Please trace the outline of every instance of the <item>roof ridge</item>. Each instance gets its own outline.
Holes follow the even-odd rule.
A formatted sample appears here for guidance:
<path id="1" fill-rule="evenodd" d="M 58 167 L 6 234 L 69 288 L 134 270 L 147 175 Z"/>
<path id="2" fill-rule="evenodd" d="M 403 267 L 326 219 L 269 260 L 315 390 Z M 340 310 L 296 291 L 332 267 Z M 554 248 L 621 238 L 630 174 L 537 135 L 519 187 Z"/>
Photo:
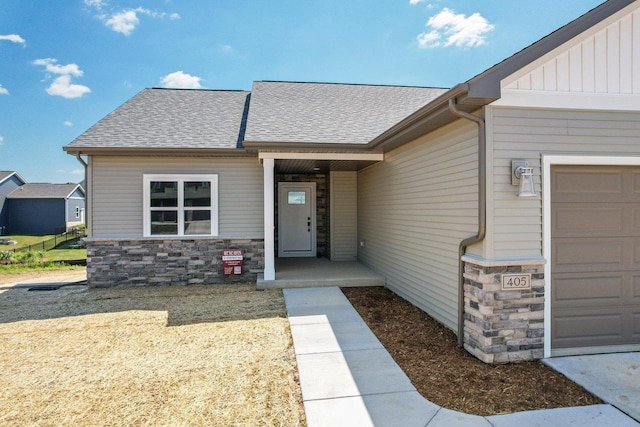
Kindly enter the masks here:
<path id="1" fill-rule="evenodd" d="M 145 90 L 158 90 L 189 91 L 193 91 L 214 92 L 250 92 L 249 90 L 237 89 L 219 89 L 197 88 L 173 88 L 153 87 L 145 88 Z"/>
<path id="2" fill-rule="evenodd" d="M 405 85 L 383 84 L 354 83 L 328 82 L 299 81 L 294 81 L 262 80 L 257 80 L 253 83 L 274 83 L 297 84 L 312 84 L 325 85 L 348 86 L 355 86 L 378 87 L 401 88 L 433 89 L 451 89 L 447 87 L 427 86 Z"/>

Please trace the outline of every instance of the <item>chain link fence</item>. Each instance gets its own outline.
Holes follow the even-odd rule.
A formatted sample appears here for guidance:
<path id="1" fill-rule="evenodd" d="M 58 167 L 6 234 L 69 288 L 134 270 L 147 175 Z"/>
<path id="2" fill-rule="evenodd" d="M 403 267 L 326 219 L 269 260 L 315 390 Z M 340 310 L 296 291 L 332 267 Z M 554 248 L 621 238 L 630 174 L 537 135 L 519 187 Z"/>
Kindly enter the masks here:
<path id="1" fill-rule="evenodd" d="M 77 239 L 86 235 L 86 230 L 83 228 L 78 228 L 74 227 L 67 232 L 57 234 L 53 237 L 43 241 L 19 247 L 15 248 L 7 248 L 6 251 L 14 252 L 48 251 L 67 241 Z M 2 250 L 6 250 L 3 247 Z"/>

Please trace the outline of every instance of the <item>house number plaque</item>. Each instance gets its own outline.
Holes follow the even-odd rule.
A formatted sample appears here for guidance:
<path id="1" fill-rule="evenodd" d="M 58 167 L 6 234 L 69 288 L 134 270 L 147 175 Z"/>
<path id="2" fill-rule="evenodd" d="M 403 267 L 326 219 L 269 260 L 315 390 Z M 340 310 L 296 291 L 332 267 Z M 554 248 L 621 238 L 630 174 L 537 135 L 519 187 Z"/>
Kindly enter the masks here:
<path id="1" fill-rule="evenodd" d="M 502 290 L 514 290 L 531 289 L 531 274 L 503 274 L 501 278 L 501 284 Z"/>

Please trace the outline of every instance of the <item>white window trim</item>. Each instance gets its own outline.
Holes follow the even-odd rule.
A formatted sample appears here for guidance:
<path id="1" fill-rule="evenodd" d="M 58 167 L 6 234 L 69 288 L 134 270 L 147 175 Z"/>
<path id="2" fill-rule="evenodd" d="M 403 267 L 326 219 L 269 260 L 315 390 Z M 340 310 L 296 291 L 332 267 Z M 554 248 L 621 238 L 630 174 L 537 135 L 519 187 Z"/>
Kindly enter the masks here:
<path id="1" fill-rule="evenodd" d="M 552 256 L 551 241 L 551 184 L 550 180 L 551 176 L 551 167 L 555 165 L 592 165 L 615 166 L 640 166 L 640 157 L 631 155 L 627 156 L 622 155 L 618 156 L 580 155 L 548 155 L 542 154 L 543 213 L 543 256 L 546 260 L 545 269 L 545 298 L 546 302 L 544 306 L 544 357 L 548 358 L 552 356 L 551 338 L 551 273 Z"/>
<path id="2" fill-rule="evenodd" d="M 143 174 L 143 237 L 179 237 L 218 236 L 219 232 L 218 227 L 219 218 L 218 213 L 218 174 Z M 167 235 L 151 234 L 150 181 L 173 181 L 178 182 L 178 206 L 176 209 L 178 213 L 178 234 L 174 235 Z M 184 208 L 183 185 L 184 181 L 206 181 L 210 182 L 211 190 L 211 234 L 187 235 L 183 234 L 184 224 Z"/>

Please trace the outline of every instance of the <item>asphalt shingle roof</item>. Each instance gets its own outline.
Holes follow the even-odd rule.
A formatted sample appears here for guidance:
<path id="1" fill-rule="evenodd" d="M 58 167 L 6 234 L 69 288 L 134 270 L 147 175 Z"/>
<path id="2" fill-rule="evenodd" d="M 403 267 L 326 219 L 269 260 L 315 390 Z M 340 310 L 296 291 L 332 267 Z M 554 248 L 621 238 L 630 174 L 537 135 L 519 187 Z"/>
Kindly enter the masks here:
<path id="1" fill-rule="evenodd" d="M 71 194 L 78 185 L 73 183 L 67 184 L 35 183 L 27 183 L 17 188 L 6 197 L 10 199 L 29 198 L 65 198 Z"/>
<path id="2" fill-rule="evenodd" d="M 245 141 L 254 142 L 342 143 L 353 144 L 365 144 L 446 91 L 448 89 L 398 86 L 386 86 L 346 84 L 281 82 L 257 81 L 253 86 L 245 136 Z"/>
<path id="3" fill-rule="evenodd" d="M 223 149 L 236 148 L 241 131 L 244 112 L 249 92 L 245 91 L 192 90 L 170 89 L 145 89 L 101 120 L 66 147 L 73 148 L 156 148 L 160 149 L 191 148 L 216 148 Z"/>

